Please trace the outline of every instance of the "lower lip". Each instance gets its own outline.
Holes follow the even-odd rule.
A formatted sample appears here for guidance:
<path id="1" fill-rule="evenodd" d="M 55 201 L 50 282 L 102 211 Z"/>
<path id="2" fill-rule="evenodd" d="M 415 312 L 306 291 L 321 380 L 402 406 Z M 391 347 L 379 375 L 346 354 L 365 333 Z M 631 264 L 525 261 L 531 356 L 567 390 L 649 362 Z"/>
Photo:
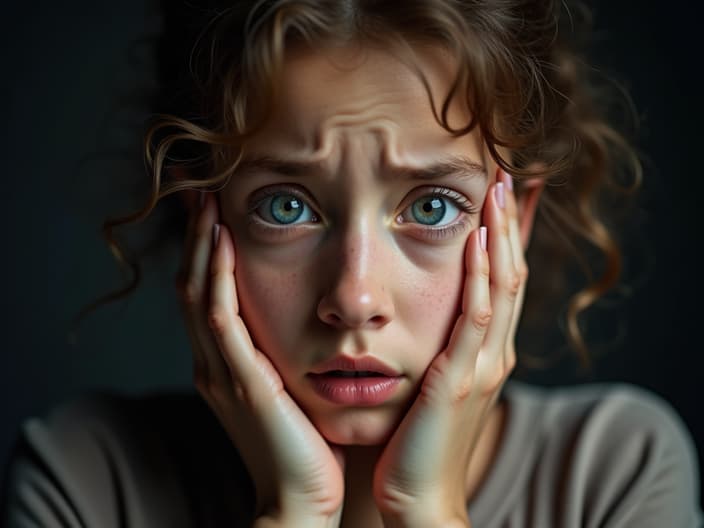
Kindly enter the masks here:
<path id="1" fill-rule="evenodd" d="M 394 393 L 402 378 L 398 377 L 363 377 L 349 378 L 320 374 L 309 375 L 315 392 L 323 398 L 335 404 L 348 405 L 369 406 L 378 405 L 389 399 Z"/>

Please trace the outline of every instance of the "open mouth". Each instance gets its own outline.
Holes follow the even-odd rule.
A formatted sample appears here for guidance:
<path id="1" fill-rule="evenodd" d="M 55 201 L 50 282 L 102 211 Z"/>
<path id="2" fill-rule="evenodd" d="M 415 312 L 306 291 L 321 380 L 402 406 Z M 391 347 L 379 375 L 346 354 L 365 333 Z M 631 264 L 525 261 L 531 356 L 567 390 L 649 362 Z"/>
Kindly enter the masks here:
<path id="1" fill-rule="evenodd" d="M 328 376 L 344 378 L 372 377 L 388 377 L 378 372 L 370 371 L 352 371 L 332 370 L 321 375 Z"/>

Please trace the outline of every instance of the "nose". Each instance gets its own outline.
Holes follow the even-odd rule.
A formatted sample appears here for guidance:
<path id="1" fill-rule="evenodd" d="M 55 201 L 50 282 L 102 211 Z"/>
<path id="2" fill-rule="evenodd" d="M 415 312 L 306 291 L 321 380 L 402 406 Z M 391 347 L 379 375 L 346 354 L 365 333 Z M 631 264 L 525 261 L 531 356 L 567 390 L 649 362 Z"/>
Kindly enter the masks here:
<path id="1" fill-rule="evenodd" d="M 382 243 L 370 236 L 363 234 L 355 234 L 346 238 L 335 252 L 337 257 L 331 264 L 330 277 L 327 289 L 322 296 L 318 304 L 317 313 L 320 320 L 338 329 L 380 329 L 387 325 L 394 317 L 395 313 L 393 301 L 389 286 L 389 280 L 393 272 L 389 253 L 385 252 Z"/>

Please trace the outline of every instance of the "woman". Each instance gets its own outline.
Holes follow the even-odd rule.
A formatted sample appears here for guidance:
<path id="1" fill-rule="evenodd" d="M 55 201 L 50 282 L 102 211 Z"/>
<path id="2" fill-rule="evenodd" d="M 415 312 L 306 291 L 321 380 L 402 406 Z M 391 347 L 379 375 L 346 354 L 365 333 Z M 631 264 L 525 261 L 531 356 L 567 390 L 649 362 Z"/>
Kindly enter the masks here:
<path id="1" fill-rule="evenodd" d="M 189 397 L 170 395 L 133 401 L 112 397 L 90 398 L 60 407 L 47 420 L 27 423 L 24 450 L 15 458 L 7 510 L 11 526 L 420 526 L 696 526 L 700 521 L 695 454 L 685 428 L 666 403 L 642 389 L 618 384 L 546 391 L 507 381 L 517 359 L 515 340 L 528 284 L 525 315 L 539 316 L 540 287 L 562 268 L 559 235 L 585 240 L 604 255 L 607 265 L 592 283 L 571 298 L 567 314 L 569 336 L 577 352 L 586 352 L 576 317 L 617 282 L 619 253 L 596 205 L 621 159 L 629 160 L 637 180 L 638 166 L 624 140 L 601 118 L 575 54 L 565 45 L 565 8 L 553 2 L 326 2 L 282 1 L 217 5 L 199 39 L 195 90 L 174 102 L 172 115 L 159 118 L 146 137 L 147 157 L 156 180 L 152 202 L 135 215 L 107 223 L 107 229 L 146 217 L 162 195 L 194 192 L 179 284 L 194 355 L 194 381 L 207 409 Z M 530 245 L 534 263 L 529 284 L 526 252 Z"/>

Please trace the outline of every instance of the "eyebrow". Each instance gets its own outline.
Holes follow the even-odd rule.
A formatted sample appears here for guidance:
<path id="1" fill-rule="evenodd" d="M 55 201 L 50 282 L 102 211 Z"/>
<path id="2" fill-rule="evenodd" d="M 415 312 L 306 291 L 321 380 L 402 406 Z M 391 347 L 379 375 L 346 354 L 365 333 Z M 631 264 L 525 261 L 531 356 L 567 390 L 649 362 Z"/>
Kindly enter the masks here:
<path id="1" fill-rule="evenodd" d="M 416 167 L 385 166 L 383 173 L 388 179 L 431 180 L 440 179 L 452 176 L 467 179 L 479 177 L 486 180 L 488 176 L 486 168 L 481 164 L 468 157 L 460 155 L 452 155 L 445 157 L 426 166 Z M 325 162 L 287 159 L 269 156 L 244 158 L 236 170 L 245 172 L 264 171 L 294 177 L 298 177 L 313 174 L 321 174 L 326 172 Z"/>

